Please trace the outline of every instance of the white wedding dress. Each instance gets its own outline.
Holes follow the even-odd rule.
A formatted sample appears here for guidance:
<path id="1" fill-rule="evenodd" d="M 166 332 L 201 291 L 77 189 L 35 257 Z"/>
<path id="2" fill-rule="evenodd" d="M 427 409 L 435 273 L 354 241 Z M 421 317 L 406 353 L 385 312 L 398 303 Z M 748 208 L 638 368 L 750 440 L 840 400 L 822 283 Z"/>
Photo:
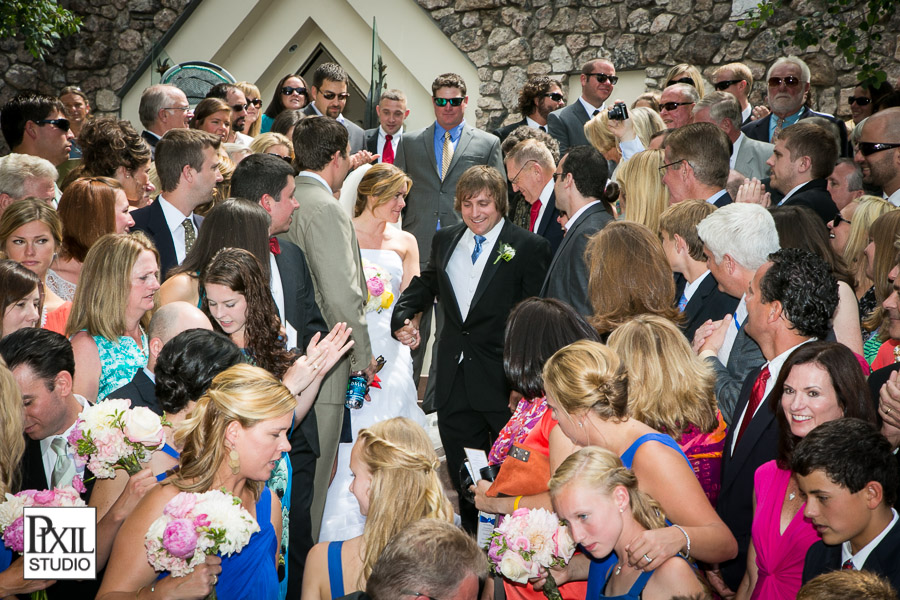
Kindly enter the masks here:
<path id="1" fill-rule="evenodd" d="M 362 407 L 350 411 L 352 435 L 355 442 L 359 430 L 393 417 L 407 417 L 426 427 L 426 416 L 417 405 L 417 391 L 412 378 L 412 362 L 409 348 L 401 344 L 391 336 L 390 322 L 393 311 L 393 303 L 390 308 L 378 312 L 372 311 L 366 313 L 369 336 L 374 356 L 384 356 L 385 364 L 379 374 L 381 389 L 371 388 L 369 393 L 371 400 Z M 358 503 L 349 490 L 352 475 L 349 466 L 352 443 L 342 443 L 339 448 L 337 470 L 328 492 L 318 541 L 347 540 L 362 534 L 365 518 L 360 514 Z M 361 249 L 362 258 L 391 274 L 391 287 L 396 301 L 402 279 L 402 261 L 399 255 L 392 250 Z"/>

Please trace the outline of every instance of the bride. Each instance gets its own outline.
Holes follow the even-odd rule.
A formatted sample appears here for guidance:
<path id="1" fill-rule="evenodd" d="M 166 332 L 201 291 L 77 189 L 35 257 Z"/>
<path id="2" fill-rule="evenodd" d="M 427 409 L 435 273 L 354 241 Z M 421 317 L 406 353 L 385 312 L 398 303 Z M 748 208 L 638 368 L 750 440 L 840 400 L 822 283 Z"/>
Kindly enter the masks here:
<path id="1" fill-rule="evenodd" d="M 412 377 L 412 363 L 409 349 L 391 337 L 390 322 L 395 300 L 419 271 L 419 256 L 417 242 L 412 235 L 395 226 L 399 221 L 412 181 L 398 168 L 385 162 L 371 167 L 359 181 L 353 213 L 353 223 L 361 251 L 369 293 L 366 311 L 369 335 L 374 355 L 385 357 L 384 368 L 378 373 L 381 389 L 372 387 L 369 393 L 371 400 L 361 408 L 350 411 L 352 440 L 356 441 L 359 430 L 393 417 L 408 417 L 424 427 L 426 422 L 425 415 L 417 405 L 417 390 Z M 329 488 L 318 541 L 347 540 L 362 534 L 365 518 L 359 512 L 357 501 L 348 489 L 353 477 L 349 465 L 352 445 L 352 441 L 340 444 L 336 474 Z"/>

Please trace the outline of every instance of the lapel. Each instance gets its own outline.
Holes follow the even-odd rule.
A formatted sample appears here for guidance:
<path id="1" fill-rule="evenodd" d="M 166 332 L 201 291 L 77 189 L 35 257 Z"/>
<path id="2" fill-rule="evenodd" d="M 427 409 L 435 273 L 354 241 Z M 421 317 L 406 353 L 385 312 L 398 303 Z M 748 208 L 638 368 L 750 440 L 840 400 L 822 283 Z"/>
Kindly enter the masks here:
<path id="1" fill-rule="evenodd" d="M 141 396 L 148 405 L 158 405 L 155 398 L 155 386 L 141 367 L 137 372 L 132 380 Z"/>
<path id="2" fill-rule="evenodd" d="M 741 439 L 730 458 L 730 465 L 727 473 L 732 476 L 727 478 L 723 477 L 722 486 L 723 491 L 731 481 L 733 476 L 741 471 L 743 465 L 754 453 L 761 434 L 774 422 L 775 418 L 769 407 L 769 397 L 767 396 L 762 402 L 756 413 L 752 418 Z M 753 370 L 752 375 L 745 383 L 749 386 L 752 394 L 752 386 L 762 369 L 761 366 Z M 746 398 L 742 397 L 735 415 L 743 412 L 749 401 L 749 392 Z M 726 440 L 725 453 L 729 452 L 733 436 L 738 432 L 730 430 Z"/>
<path id="3" fill-rule="evenodd" d="M 558 227 L 558 224 L 553 214 L 555 211 L 555 190 L 549 198 L 546 206 L 544 209 L 543 220 L 539 222 L 535 233 L 539 235 L 544 236 L 551 222 L 555 223 Z"/>
<path id="4" fill-rule="evenodd" d="M 460 138 L 454 151 L 448 170 L 448 175 L 453 170 L 464 155 L 467 147 L 474 137 L 473 128 L 466 126 L 464 126 L 461 132 Z"/>
<path id="5" fill-rule="evenodd" d="M 449 302 L 453 309 L 458 322 L 462 323 L 463 321 L 453 286 L 447 271 L 449 262 L 452 255 L 463 236 L 468 230 L 464 222 L 454 227 L 459 227 L 459 231 L 455 232 L 452 236 L 448 235 L 449 243 L 442 258 L 439 273 L 444 280 L 444 287 L 452 292 L 448 294 L 441 294 L 440 302 Z"/>
<path id="6" fill-rule="evenodd" d="M 711 273 L 708 273 L 687 304 L 684 311 L 687 322 L 691 322 L 696 316 L 705 303 L 707 298 L 718 285 Z M 683 287 L 678 296 L 680 300 L 680 293 L 683 293 Z"/>
<path id="7" fill-rule="evenodd" d="M 898 570 L 898 562 L 897 558 L 900 551 L 900 522 L 897 522 L 880 542 L 871 552 L 864 565 L 865 569 L 883 575 L 889 576 Z M 839 544 L 836 548 L 840 548 Z"/>
<path id="8" fill-rule="evenodd" d="M 434 148 L 434 142 L 435 124 L 433 121 L 424 131 L 422 137 L 422 150 L 421 150 L 428 159 L 433 171 L 438 173 L 438 178 L 440 178 L 440 173 L 437 165 Z"/>
<path id="9" fill-rule="evenodd" d="M 509 240 L 511 228 L 515 226 L 506 218 L 499 236 L 493 247 L 488 251 L 487 262 L 474 294 L 469 312 L 469 316 L 473 313 L 473 308 L 477 305 L 486 288 L 497 272 L 506 261 L 502 260 L 496 260 L 498 256 L 497 251 L 500 244 L 506 243 L 512 245 Z"/>
<path id="10" fill-rule="evenodd" d="M 575 222 L 566 232 L 559 247 L 553 257 L 545 279 L 547 280 L 556 263 L 563 254 L 564 248 L 577 237 L 579 228 L 587 221 L 588 217 L 600 211 L 605 211 L 601 202 L 590 207 L 583 213 L 578 218 Z M 554 195 L 554 203 L 555 201 L 555 193 Z"/>

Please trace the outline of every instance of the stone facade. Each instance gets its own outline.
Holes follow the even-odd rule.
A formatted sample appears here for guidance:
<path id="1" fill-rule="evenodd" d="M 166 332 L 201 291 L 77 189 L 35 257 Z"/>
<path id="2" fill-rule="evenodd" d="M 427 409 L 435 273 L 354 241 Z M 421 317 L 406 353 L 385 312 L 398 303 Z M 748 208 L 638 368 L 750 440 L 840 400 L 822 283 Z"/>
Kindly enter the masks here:
<path id="1" fill-rule="evenodd" d="M 799 0 L 760 31 L 739 27 L 733 14 L 741 10 L 729 0 L 416 0 L 450 39 L 476 66 L 480 75 L 477 126 L 490 129 L 522 118 L 516 113 L 517 93 L 530 75 L 548 75 L 567 83 L 567 75 L 579 73 L 582 64 L 601 55 L 611 57 L 618 71 L 646 69 L 646 89 L 660 91 L 667 68 L 678 63 L 694 63 L 707 79 L 716 66 L 729 62 L 743 62 L 750 67 L 757 81 L 750 101 L 760 104 L 766 85 L 759 81 L 774 58 L 786 54 L 798 54 L 811 66 L 812 106 L 849 119 L 848 99 L 856 82 L 856 73 L 829 41 L 801 53 L 794 48 L 779 49 L 777 41 L 792 28 L 791 21 L 796 15 L 810 15 L 821 8 L 812 0 Z M 900 10 L 889 23 L 879 25 L 883 38 L 873 59 L 887 71 L 889 81 L 896 82 L 900 75 Z M 860 9 L 861 3 L 844 11 L 840 18 Z"/>
<path id="2" fill-rule="evenodd" d="M 35 60 L 25 49 L 22 40 L 7 39 L 0 41 L 0 106 L 21 91 L 35 91 L 55 96 L 66 85 L 78 85 L 88 96 L 95 115 L 117 115 L 120 103 L 117 93 L 153 46 L 173 24 L 190 0 L 63 0 L 59 3 L 84 19 L 79 33 L 62 40 L 45 55 L 44 61 Z M 0 154 L 6 154 L 8 149 L 0 136 Z"/>

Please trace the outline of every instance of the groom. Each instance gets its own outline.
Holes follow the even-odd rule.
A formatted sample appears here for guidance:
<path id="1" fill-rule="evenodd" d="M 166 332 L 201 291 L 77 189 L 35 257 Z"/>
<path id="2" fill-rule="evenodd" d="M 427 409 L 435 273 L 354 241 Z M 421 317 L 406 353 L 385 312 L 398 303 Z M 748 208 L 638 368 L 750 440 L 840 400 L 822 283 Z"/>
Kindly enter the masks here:
<path id="1" fill-rule="evenodd" d="M 538 294 L 550 261 L 550 246 L 546 239 L 528 232 L 504 219 L 508 207 L 506 182 L 500 172 L 490 166 L 473 166 L 462 174 L 456 187 L 455 210 L 461 213 L 464 222 L 438 230 L 432 241 L 430 259 L 420 276 L 414 278 L 396 302 L 390 327 L 399 341 L 414 349 L 421 342 L 418 326 L 421 313 L 438 297 L 438 310 L 443 311 L 444 327 L 438 343 L 435 399 L 439 430 L 450 474 L 458 491 L 462 492 L 458 476 L 466 447 L 487 450 L 510 417 L 508 405 L 510 392 L 503 369 L 503 353 L 506 318 L 519 301 Z M 461 501 L 460 512 L 465 527 L 474 532 L 477 514 L 473 506 Z"/>

